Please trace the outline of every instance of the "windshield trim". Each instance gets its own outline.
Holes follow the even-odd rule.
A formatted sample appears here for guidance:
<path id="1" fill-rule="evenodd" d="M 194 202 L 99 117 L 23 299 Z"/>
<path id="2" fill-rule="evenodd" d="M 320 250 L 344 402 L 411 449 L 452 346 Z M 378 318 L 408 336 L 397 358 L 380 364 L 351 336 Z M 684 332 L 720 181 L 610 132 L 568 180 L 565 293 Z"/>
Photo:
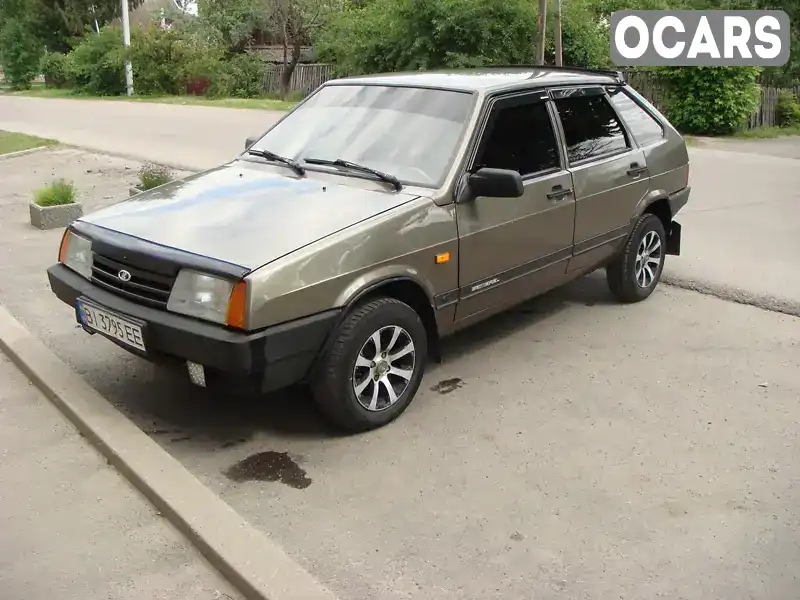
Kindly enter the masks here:
<path id="1" fill-rule="evenodd" d="M 478 91 L 436 86 L 416 85 L 395 83 L 368 83 L 349 81 L 345 79 L 337 79 L 324 83 L 264 131 L 250 147 L 259 150 L 259 144 L 271 131 L 325 88 L 346 86 L 359 87 L 379 87 L 429 90 L 463 94 L 471 97 L 471 105 L 464 121 L 462 130 L 454 145 L 454 154 L 437 182 L 421 182 L 401 177 L 397 177 L 400 183 L 405 186 L 434 190 L 439 190 L 448 185 L 455 167 L 461 163 L 465 140 L 471 136 L 471 129 L 476 113 L 480 108 L 480 99 L 481 95 Z M 346 177 L 357 177 L 361 179 L 379 181 L 373 176 L 352 171 L 325 167 L 318 165 L 310 165 L 298 157 L 297 161 L 308 171 L 337 174 Z M 248 162 L 271 163 L 265 159 L 250 155 L 246 151 L 241 154 L 239 158 Z"/>

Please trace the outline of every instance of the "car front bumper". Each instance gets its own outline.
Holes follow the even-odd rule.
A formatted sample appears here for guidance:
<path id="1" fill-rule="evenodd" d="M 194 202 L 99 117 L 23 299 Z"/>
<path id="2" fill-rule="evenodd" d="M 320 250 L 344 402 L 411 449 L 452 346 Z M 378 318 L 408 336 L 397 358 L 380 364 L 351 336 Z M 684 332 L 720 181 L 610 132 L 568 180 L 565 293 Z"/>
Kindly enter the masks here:
<path id="1" fill-rule="evenodd" d="M 180 315 L 140 305 L 101 289 L 63 265 L 58 263 L 48 269 L 48 276 L 52 290 L 58 298 L 76 310 L 76 321 L 82 325 L 77 309 L 77 299 L 82 299 L 108 311 L 141 323 L 143 339 L 146 351 L 142 352 L 109 336 L 104 336 L 128 351 L 156 363 L 183 362 L 189 361 L 201 365 L 208 370 L 212 380 L 218 380 L 224 384 L 264 392 L 286 387 L 304 379 L 340 314 L 338 309 L 314 315 L 254 332 L 241 332 Z"/>

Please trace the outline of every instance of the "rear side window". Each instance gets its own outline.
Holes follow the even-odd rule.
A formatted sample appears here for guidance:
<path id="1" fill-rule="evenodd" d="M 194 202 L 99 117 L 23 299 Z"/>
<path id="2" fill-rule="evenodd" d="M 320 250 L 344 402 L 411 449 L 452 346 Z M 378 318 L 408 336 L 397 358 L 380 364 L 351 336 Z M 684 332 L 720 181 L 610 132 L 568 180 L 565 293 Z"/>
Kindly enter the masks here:
<path id="1" fill-rule="evenodd" d="M 621 89 L 609 90 L 611 101 L 620 116 L 627 125 L 640 146 L 644 146 L 655 143 L 663 139 L 664 132 L 661 126 L 656 120 Z"/>
<path id="2" fill-rule="evenodd" d="M 523 176 L 560 167 L 560 162 L 555 135 L 545 102 L 537 102 L 529 104 L 496 108 L 485 133 L 481 151 L 476 161 L 476 166 L 516 170 Z"/>
<path id="3" fill-rule="evenodd" d="M 559 98 L 555 101 L 562 124 L 570 162 L 572 163 L 616 153 L 629 147 L 625 131 L 613 109 L 604 96 L 600 95 Z"/>

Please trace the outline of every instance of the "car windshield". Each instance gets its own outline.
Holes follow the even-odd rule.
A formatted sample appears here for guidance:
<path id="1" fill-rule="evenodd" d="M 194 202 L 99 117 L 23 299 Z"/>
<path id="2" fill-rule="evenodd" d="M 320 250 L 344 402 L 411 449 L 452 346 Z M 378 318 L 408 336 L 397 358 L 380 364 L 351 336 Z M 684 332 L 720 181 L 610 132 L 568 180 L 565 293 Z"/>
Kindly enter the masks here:
<path id="1" fill-rule="evenodd" d="M 474 105 L 474 95 L 464 92 L 372 85 L 336 85 L 323 87 L 251 147 L 256 150 L 265 150 L 299 161 L 304 159 L 345 160 L 387 173 L 407 183 L 429 187 L 441 186 L 453 161 Z"/>

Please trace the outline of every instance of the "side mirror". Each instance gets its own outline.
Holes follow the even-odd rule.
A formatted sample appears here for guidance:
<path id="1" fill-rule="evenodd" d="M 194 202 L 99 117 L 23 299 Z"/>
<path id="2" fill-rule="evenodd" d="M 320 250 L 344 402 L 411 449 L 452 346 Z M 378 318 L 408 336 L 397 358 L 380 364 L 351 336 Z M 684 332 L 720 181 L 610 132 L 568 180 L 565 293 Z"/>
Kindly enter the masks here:
<path id="1" fill-rule="evenodd" d="M 490 168 L 484 167 L 471 174 L 468 179 L 469 195 L 472 199 L 480 196 L 489 197 L 519 197 L 523 195 L 524 189 L 521 176 L 518 171 L 504 169 Z"/>
<path id="2" fill-rule="evenodd" d="M 261 135 L 253 135 L 255 136 L 250 136 L 246 139 L 245 146 L 245 151 L 249 148 L 260 139 Z"/>

